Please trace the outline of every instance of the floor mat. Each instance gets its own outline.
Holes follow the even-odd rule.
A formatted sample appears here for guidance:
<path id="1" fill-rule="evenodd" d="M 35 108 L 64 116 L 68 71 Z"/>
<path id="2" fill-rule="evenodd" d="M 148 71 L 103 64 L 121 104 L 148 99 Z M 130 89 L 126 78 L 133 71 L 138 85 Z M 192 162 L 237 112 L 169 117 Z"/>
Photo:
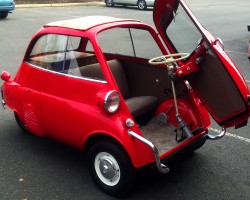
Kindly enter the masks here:
<path id="1" fill-rule="evenodd" d="M 150 141 L 156 146 L 158 150 L 160 155 L 161 155 L 178 144 L 178 142 L 176 142 L 176 135 L 175 131 L 176 127 L 172 125 L 168 124 L 162 122 L 156 118 L 153 118 L 148 122 L 146 126 L 142 126 L 140 129 L 146 139 Z"/>

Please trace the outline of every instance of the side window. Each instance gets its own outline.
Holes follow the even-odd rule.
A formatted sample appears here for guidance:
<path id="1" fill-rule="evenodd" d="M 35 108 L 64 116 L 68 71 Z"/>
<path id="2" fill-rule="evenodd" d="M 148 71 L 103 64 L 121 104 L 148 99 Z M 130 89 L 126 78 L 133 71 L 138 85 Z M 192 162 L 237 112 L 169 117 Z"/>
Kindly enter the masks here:
<path id="1" fill-rule="evenodd" d="M 166 30 L 166 34 L 169 40 L 172 44 L 176 51 L 182 53 L 192 53 L 197 47 L 202 38 L 202 34 L 200 32 L 191 20 L 180 4 L 178 8 L 178 9 L 174 16 L 174 18 Z"/>
<path id="2" fill-rule="evenodd" d="M 105 81 L 105 79 L 102 71 L 100 65 L 97 60 L 95 54 L 89 53 L 80 53 L 73 50 L 73 44 L 71 40 L 69 39 L 68 41 L 66 54 L 67 60 L 67 74 L 74 76 L 80 77 L 97 80 Z M 89 48 L 93 50 L 92 45 L 89 40 L 87 43 Z"/>
<path id="3" fill-rule="evenodd" d="M 131 34 L 133 38 L 133 43 L 135 48 L 136 56 L 138 57 L 150 59 L 156 57 L 163 55 L 157 44 L 152 36 L 148 31 L 140 29 L 131 29 Z"/>
<path id="4" fill-rule="evenodd" d="M 51 70 L 61 72 L 63 71 L 63 64 L 65 52 L 67 41 L 67 36 L 61 35 L 49 34 L 43 36 L 38 39 L 32 50 L 28 59 L 28 63 L 29 62 L 40 67 Z"/>
<path id="5" fill-rule="evenodd" d="M 129 56 L 134 56 L 133 46 L 132 43 L 130 35 L 129 30 L 128 28 L 115 28 L 113 29 L 109 29 L 98 34 L 98 42 L 101 47 L 102 51 L 105 53 L 115 54 Z"/>
<path id="6" fill-rule="evenodd" d="M 162 53 L 158 45 L 150 33 L 150 32 L 144 29 L 128 28 L 112 28 L 114 29 L 109 29 L 98 34 L 98 42 L 101 47 L 102 51 L 105 53 L 111 54 L 115 54 L 127 56 L 134 57 L 149 59 L 162 55 Z"/>
<path id="7" fill-rule="evenodd" d="M 53 34 L 48 34 L 42 36 L 38 39 L 33 47 L 29 56 L 26 61 L 32 64 L 45 69 L 61 73 L 71 75 L 69 76 L 79 77 L 98 80 L 105 80 L 101 68 L 93 51 L 90 53 L 84 51 L 86 48 L 86 43 L 88 46 L 92 46 L 88 39 L 79 37 L 70 36 Z"/>

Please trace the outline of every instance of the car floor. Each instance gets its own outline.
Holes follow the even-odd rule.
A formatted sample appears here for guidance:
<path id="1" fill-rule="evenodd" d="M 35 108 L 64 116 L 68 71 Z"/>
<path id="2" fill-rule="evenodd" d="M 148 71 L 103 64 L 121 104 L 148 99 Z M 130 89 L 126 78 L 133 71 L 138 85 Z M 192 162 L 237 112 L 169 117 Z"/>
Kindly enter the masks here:
<path id="1" fill-rule="evenodd" d="M 141 126 L 140 129 L 145 138 L 150 141 L 156 146 L 158 150 L 160 155 L 161 155 L 178 144 L 178 143 L 176 140 L 176 129 L 178 128 L 170 124 L 164 123 L 158 119 L 154 117 L 144 126 Z"/>

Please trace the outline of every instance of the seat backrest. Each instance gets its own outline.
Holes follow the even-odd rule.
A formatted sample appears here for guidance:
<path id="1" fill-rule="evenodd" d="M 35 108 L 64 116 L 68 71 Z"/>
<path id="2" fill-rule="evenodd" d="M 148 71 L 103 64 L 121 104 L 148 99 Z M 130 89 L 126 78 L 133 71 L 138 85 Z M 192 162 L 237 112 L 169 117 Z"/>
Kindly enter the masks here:
<path id="1" fill-rule="evenodd" d="M 85 77 L 97 80 L 105 80 L 105 79 L 104 75 L 102 71 L 99 63 L 97 63 L 93 64 L 87 65 L 80 67 L 80 71 L 83 77 Z"/>
<path id="2" fill-rule="evenodd" d="M 116 59 L 114 59 L 107 62 L 113 75 L 120 90 L 122 94 L 124 99 L 127 99 L 129 96 L 129 87 L 126 75 L 123 67 L 120 61 Z"/>
<path id="3" fill-rule="evenodd" d="M 113 75 L 120 90 L 122 94 L 124 99 L 127 99 L 129 96 L 129 88 L 128 83 L 125 72 L 122 65 L 119 60 L 115 59 L 107 61 L 107 62 Z M 82 76 L 91 78 L 99 80 L 105 80 L 104 76 L 99 63 L 95 63 L 95 64 L 88 65 L 80 67 L 80 69 Z"/>

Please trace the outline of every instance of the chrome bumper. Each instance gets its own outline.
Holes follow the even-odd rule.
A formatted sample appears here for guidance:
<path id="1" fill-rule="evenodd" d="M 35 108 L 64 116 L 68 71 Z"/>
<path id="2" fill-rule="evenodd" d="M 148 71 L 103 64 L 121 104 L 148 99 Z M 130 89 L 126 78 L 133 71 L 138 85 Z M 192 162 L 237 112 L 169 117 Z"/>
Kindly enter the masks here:
<path id="1" fill-rule="evenodd" d="M 1 86 L 1 94 L 2 102 L 1 100 L 2 106 L 5 110 L 5 106 L 6 104 L 4 100 L 3 93 L 3 88 L 2 87 L 4 86 Z"/>
<path id="2" fill-rule="evenodd" d="M 2 106 L 5 110 L 5 106 L 6 104 L 4 100 L 0 101 L 2 102 Z"/>
<path id="3" fill-rule="evenodd" d="M 222 136 L 223 138 L 226 133 L 226 128 L 222 127 L 222 131 L 219 133 L 217 134 L 219 135 L 213 135 L 209 134 L 205 135 L 207 136 L 207 139 L 213 140 L 217 140 L 222 138 Z"/>
<path id="4" fill-rule="evenodd" d="M 129 135 L 137 139 L 151 148 L 154 154 L 155 160 L 156 162 L 156 166 L 159 171 L 160 172 L 164 174 L 168 173 L 170 170 L 166 165 L 162 164 L 160 158 L 159 153 L 157 148 L 153 143 L 146 139 L 142 137 L 136 133 L 130 130 L 128 130 Z"/>
<path id="5" fill-rule="evenodd" d="M 0 12 L 5 11 L 13 11 L 15 8 L 15 4 L 11 4 L 13 5 L 4 6 L 0 6 L 1 8 L 0 7 Z"/>
<path id="6" fill-rule="evenodd" d="M 149 147 L 150 147 L 153 152 L 156 164 L 156 166 L 159 172 L 165 174 L 169 172 L 170 170 L 168 166 L 164 165 L 161 161 L 159 153 L 157 148 L 153 143 L 141 136 L 131 130 L 128 130 L 128 134 L 133 137 L 137 139 L 148 146 Z M 226 129 L 224 128 L 222 128 L 222 131 L 217 135 L 206 134 L 203 138 L 206 140 L 206 139 L 215 140 L 221 139 L 226 133 Z"/>

